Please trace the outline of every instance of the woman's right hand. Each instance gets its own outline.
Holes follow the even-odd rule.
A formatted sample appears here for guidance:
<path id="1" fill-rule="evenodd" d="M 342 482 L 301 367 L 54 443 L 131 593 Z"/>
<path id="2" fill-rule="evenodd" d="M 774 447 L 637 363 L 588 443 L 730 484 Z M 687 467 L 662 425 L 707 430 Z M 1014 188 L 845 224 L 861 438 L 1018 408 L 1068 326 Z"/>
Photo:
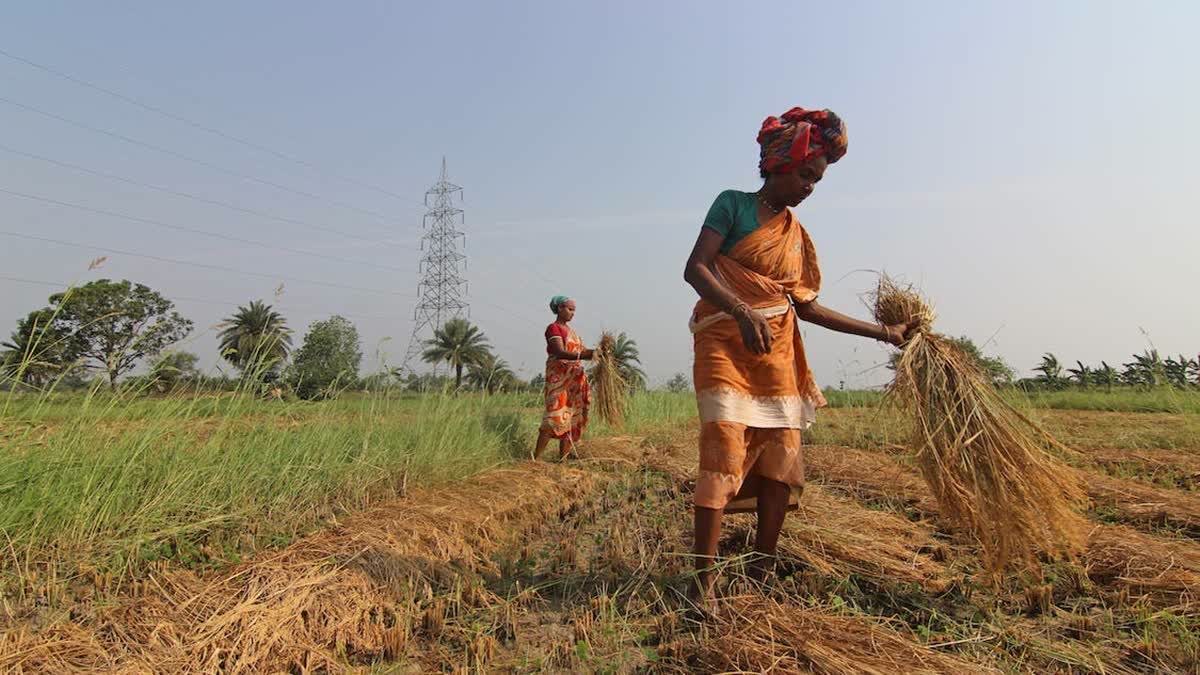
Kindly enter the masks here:
<path id="1" fill-rule="evenodd" d="M 754 354 L 766 354 L 770 352 L 773 338 L 771 327 L 767 319 L 760 313 L 743 304 L 734 309 L 733 315 L 738 323 L 744 344 L 749 351 Z"/>

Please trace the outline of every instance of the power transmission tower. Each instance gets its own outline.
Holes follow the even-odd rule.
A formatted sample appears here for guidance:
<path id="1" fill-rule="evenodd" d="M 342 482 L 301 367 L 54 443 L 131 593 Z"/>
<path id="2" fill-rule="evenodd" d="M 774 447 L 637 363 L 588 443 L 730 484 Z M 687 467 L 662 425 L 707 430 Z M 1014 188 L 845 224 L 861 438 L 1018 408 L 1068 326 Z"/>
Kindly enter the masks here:
<path id="1" fill-rule="evenodd" d="M 423 218 L 422 255 L 419 268 L 422 279 L 418 286 L 419 299 L 414 310 L 414 326 L 405 358 L 400 371 L 406 375 L 416 372 L 414 366 L 424 349 L 424 341 L 451 319 L 469 316 L 469 305 L 467 301 L 466 256 L 460 251 L 459 244 L 465 249 L 465 233 L 457 228 L 465 221 L 463 210 L 454 205 L 455 199 L 462 201 L 463 188 L 448 181 L 446 162 L 443 158 L 440 180 L 425 193 L 426 213 Z"/>

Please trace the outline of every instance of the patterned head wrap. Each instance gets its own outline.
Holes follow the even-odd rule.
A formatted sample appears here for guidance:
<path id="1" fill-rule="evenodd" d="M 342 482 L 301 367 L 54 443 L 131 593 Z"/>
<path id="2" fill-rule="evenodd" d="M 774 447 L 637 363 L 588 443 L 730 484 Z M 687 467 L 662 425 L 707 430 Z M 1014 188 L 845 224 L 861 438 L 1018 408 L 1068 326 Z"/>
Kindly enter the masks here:
<path id="1" fill-rule="evenodd" d="M 781 118 L 772 116 L 764 121 L 757 138 L 760 148 L 760 169 L 768 173 L 785 173 L 793 171 L 800 165 L 818 156 L 824 156 L 830 165 L 838 160 L 846 153 L 848 139 L 845 125 L 836 114 L 828 110 L 808 110 L 796 107 L 783 114 Z"/>
<path id="2" fill-rule="evenodd" d="M 570 298 L 563 295 L 555 295 L 550 301 L 549 306 L 552 313 L 557 314 L 561 306 L 568 302 Z"/>

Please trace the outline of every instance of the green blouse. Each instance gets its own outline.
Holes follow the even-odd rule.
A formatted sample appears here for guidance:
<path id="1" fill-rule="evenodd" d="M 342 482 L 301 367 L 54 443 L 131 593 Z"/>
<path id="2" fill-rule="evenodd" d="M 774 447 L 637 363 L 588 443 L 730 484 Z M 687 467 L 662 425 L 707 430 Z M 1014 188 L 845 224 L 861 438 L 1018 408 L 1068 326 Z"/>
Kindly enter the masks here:
<path id="1" fill-rule="evenodd" d="M 758 204 L 756 194 L 735 190 L 725 190 L 719 194 L 708 211 L 703 226 L 722 234 L 725 238 L 720 249 L 721 253 L 728 254 L 737 243 L 753 232 L 760 226 L 757 215 Z"/>

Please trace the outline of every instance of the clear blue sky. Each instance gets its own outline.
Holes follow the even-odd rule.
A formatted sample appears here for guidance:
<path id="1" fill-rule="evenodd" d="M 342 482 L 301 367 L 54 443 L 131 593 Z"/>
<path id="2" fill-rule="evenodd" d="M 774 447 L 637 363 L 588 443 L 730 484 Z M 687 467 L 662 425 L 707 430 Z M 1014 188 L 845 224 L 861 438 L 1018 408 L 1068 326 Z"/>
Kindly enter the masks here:
<path id="1" fill-rule="evenodd" d="M 883 269 L 919 283 L 937 303 L 943 331 L 971 336 L 1024 372 L 1047 350 L 1068 361 L 1121 361 L 1150 343 L 1169 353 L 1200 352 L 1200 317 L 1194 297 L 1200 248 L 1198 171 L 1200 106 L 1197 3 L 1016 2 L 541 3 L 45 2 L 9 6 L 0 29 L 0 49 L 313 163 L 321 172 L 297 166 L 0 57 L 0 97 L 325 198 L 322 202 L 228 175 L 0 103 L 0 146 L 331 228 L 370 241 L 310 230 L 71 171 L 0 149 L 0 188 L 394 268 L 309 259 L 1 195 L 2 230 L 396 293 L 384 295 L 287 282 L 279 303 L 296 329 L 338 311 L 357 321 L 371 368 L 378 345 L 395 361 L 403 353 L 411 327 L 422 197 L 446 155 L 452 179 L 465 187 L 472 314 L 507 360 L 529 377 L 540 369 L 547 298 L 561 291 L 579 299 L 578 329 L 590 341 L 603 329 L 625 330 L 638 340 L 653 382 L 691 368 L 687 319 L 694 296 L 681 280 L 682 265 L 713 196 L 726 187 L 757 188 L 755 132 L 763 117 L 797 106 L 833 108 L 849 123 L 850 149 L 799 213 L 817 244 L 826 281 L 822 302 L 859 315 L 872 276 L 854 270 Z M 112 255 L 102 270 L 88 273 L 89 251 L 0 236 L 0 275 L 53 282 L 125 277 L 164 291 L 198 327 L 187 347 L 215 363 L 214 324 L 250 298 L 272 298 L 279 281 Z M 822 385 L 879 383 L 886 352 L 870 342 L 808 328 L 809 355 Z M 52 288 L 0 279 L 0 331 L 43 302 Z M 332 173 L 388 188 L 400 199 L 335 178 Z"/>

